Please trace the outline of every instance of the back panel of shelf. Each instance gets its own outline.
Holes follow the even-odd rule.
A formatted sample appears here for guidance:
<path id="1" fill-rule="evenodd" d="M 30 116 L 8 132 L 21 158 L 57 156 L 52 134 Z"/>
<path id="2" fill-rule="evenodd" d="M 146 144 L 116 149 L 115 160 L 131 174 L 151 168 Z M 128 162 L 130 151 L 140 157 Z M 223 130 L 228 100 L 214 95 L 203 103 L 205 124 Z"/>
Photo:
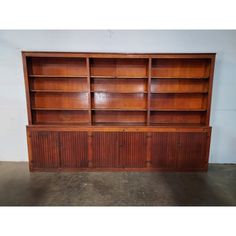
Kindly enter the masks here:
<path id="1" fill-rule="evenodd" d="M 33 75 L 58 76 L 87 76 L 86 63 L 86 59 L 84 58 L 66 58 L 54 57 L 56 58 L 50 57 L 33 57 L 29 59 L 28 60 L 28 73 L 29 75 Z"/>
<path id="2" fill-rule="evenodd" d="M 210 60 L 208 59 L 183 59 L 178 58 L 176 59 L 153 59 L 152 62 L 152 77 L 163 78 L 208 78 L 210 74 Z"/>
<path id="3" fill-rule="evenodd" d="M 134 58 L 136 59 L 118 58 L 98 58 L 94 59 L 91 59 L 91 76 L 96 76 L 125 77 L 136 78 L 136 77 L 140 78 L 149 76 L 148 75 L 148 60 L 146 59 L 140 59 Z"/>

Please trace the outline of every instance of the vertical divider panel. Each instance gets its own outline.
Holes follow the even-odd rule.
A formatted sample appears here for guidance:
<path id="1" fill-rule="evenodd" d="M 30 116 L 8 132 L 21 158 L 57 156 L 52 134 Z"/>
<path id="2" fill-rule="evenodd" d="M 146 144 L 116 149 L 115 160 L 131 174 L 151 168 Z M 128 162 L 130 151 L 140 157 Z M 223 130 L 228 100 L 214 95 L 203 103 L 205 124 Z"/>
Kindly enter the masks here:
<path id="1" fill-rule="evenodd" d="M 213 81 L 214 71 L 215 60 L 215 56 L 214 55 L 211 59 L 210 71 L 210 75 L 208 81 L 208 90 L 207 107 L 207 113 L 205 123 L 207 125 L 209 125 L 210 117 L 211 106 L 212 92 Z"/>
<path id="2" fill-rule="evenodd" d="M 90 70 L 90 62 L 89 57 L 86 58 L 87 74 L 87 83 L 88 91 L 87 89 L 88 93 L 88 107 L 89 123 L 88 121 L 89 125 L 92 125 L 92 119 L 91 104 L 91 85 Z"/>
<path id="3" fill-rule="evenodd" d="M 28 124 L 31 125 L 32 123 L 32 117 L 31 106 L 30 89 L 29 79 L 28 75 L 28 71 L 27 58 L 24 54 L 22 54 L 23 64 L 24 77 L 25 85 L 25 90 L 27 103 L 28 119 Z"/>
<path id="4" fill-rule="evenodd" d="M 151 80 L 152 72 L 151 74 L 152 70 L 152 58 L 150 57 L 148 61 L 148 84 L 147 89 L 148 89 L 147 93 L 148 91 L 147 102 L 147 124 L 149 127 L 150 123 L 150 108 L 151 100 L 150 102 L 151 96 Z"/>

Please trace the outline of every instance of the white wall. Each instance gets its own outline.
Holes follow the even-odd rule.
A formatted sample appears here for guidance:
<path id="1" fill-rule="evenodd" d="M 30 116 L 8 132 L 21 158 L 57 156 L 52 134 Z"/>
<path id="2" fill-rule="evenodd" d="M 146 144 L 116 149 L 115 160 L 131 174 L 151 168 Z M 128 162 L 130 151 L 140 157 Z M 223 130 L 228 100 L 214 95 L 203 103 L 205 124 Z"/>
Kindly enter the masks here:
<path id="1" fill-rule="evenodd" d="M 27 151 L 25 127 L 27 123 L 27 116 L 23 74 L 21 55 L 22 50 L 60 51 L 95 52 L 216 52 L 217 54 L 213 92 L 211 119 L 211 124 L 213 128 L 210 159 L 210 162 L 217 163 L 236 163 L 236 31 L 108 31 L 0 31 L 0 161 L 27 161 Z"/>

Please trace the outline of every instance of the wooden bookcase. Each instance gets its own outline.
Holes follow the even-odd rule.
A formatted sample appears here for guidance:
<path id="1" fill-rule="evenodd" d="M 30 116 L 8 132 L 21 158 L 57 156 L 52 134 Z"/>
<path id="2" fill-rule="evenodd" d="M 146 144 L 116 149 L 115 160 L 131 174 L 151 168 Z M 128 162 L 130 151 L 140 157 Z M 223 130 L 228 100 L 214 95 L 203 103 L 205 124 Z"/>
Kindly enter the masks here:
<path id="1" fill-rule="evenodd" d="M 209 123 L 215 54 L 138 54 L 92 53 L 33 52 L 22 52 L 23 58 L 29 124 L 27 127 L 30 170 L 62 170 L 66 169 L 93 170 L 174 170 L 192 171 L 207 170 L 211 129 Z"/>

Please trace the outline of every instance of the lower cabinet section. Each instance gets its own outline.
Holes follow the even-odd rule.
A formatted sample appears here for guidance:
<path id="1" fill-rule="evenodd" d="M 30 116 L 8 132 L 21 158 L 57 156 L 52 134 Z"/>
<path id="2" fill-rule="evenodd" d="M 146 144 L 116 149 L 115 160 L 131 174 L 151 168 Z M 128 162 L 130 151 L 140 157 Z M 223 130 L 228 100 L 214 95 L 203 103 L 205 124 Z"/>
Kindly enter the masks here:
<path id="1" fill-rule="evenodd" d="M 179 131 L 163 132 L 131 132 L 121 131 L 117 132 L 105 131 L 50 131 L 32 130 L 28 128 L 28 144 L 29 152 L 30 170 L 64 170 L 68 169 L 89 170 L 123 169 L 132 170 L 152 170 L 175 171 L 200 171 L 207 170 L 208 162 L 208 156 L 210 140 L 210 129 L 205 131 L 183 132 Z"/>
<path id="2" fill-rule="evenodd" d="M 208 161 L 208 157 L 207 148 L 209 143 L 208 140 L 208 133 L 204 132 L 170 132 L 166 133 L 152 133 L 151 155 L 151 159 L 152 167 L 159 168 L 165 170 L 202 170 L 207 169 Z"/>

